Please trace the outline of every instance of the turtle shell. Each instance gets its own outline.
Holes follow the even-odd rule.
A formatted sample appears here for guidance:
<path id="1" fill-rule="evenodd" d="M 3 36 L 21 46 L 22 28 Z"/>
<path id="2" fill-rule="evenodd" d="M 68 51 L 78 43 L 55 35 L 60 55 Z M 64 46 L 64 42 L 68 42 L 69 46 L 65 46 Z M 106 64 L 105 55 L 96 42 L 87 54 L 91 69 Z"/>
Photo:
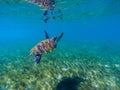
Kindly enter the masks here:
<path id="1" fill-rule="evenodd" d="M 31 51 L 30 55 L 34 55 L 41 54 L 39 55 L 43 54 L 48 53 L 54 50 L 56 46 L 56 42 L 55 44 L 54 40 L 50 39 L 45 39 L 47 40 L 44 40 L 39 43 L 34 47 L 31 49 Z"/>
<path id="2" fill-rule="evenodd" d="M 37 5 L 38 6 L 43 7 L 44 10 L 50 10 L 54 9 L 54 7 L 55 1 L 53 0 L 27 0 L 27 1 Z"/>

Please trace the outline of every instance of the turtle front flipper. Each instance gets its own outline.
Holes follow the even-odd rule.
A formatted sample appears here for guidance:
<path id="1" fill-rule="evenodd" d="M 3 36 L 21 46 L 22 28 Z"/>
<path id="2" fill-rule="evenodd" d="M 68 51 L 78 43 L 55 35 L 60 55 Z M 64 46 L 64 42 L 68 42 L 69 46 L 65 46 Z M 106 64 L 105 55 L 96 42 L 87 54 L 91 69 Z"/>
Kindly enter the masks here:
<path id="1" fill-rule="evenodd" d="M 63 31 L 58 37 L 56 41 L 57 42 L 59 42 L 61 39 L 63 35 Z"/>
<path id="2" fill-rule="evenodd" d="M 48 33 L 44 30 L 45 36 L 47 40 L 49 37 Z"/>
<path id="3" fill-rule="evenodd" d="M 39 63 L 41 59 L 41 55 L 35 55 L 34 61 L 37 65 Z"/>

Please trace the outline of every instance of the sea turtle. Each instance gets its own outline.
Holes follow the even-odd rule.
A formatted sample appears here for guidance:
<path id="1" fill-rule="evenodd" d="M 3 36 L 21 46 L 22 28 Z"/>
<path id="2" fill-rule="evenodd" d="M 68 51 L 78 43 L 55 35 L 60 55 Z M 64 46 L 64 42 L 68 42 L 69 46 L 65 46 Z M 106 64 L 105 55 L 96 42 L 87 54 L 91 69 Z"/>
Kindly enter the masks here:
<path id="1" fill-rule="evenodd" d="M 55 6 L 55 0 L 25 0 L 27 1 L 37 5 L 38 6 L 42 7 L 43 9 L 41 10 L 53 10 Z"/>
<path id="2" fill-rule="evenodd" d="M 38 6 L 42 8 L 43 9 L 40 9 L 44 11 L 43 16 L 43 20 L 46 24 L 47 23 L 49 19 L 55 19 L 57 17 L 61 19 L 62 19 L 62 13 L 60 8 L 55 10 L 55 8 L 56 0 L 25 0 L 27 1 Z"/>
<path id="3" fill-rule="evenodd" d="M 47 32 L 45 31 L 44 30 L 46 39 L 40 42 L 31 49 L 30 54 L 31 55 L 35 55 L 34 61 L 37 65 L 39 63 L 42 55 L 53 51 L 56 47 L 58 42 L 62 37 L 63 35 L 63 31 L 57 38 L 56 36 L 51 38 L 49 38 L 49 36 Z"/>

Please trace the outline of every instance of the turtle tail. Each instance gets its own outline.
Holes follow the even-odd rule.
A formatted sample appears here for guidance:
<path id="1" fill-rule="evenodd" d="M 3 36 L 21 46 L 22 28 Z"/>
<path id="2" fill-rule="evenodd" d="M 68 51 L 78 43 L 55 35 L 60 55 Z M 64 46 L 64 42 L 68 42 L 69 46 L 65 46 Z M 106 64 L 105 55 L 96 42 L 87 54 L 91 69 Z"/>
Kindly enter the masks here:
<path id="1" fill-rule="evenodd" d="M 61 39 L 63 35 L 63 31 L 58 37 L 56 41 L 57 42 L 59 42 Z"/>

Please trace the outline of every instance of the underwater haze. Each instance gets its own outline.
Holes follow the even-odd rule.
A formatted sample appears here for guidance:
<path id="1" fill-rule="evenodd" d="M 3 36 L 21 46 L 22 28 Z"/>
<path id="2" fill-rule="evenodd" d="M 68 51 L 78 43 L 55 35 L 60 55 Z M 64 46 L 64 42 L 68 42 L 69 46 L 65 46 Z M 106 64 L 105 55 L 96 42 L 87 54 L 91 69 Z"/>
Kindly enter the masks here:
<path id="1" fill-rule="evenodd" d="M 0 0 L 0 90 L 120 90 L 120 0 L 55 0 L 55 14 L 57 14 L 54 19 L 49 19 L 46 24 L 43 19 L 45 17 L 43 16 L 44 10 L 35 4 L 31 3 L 26 0 Z M 40 62 L 36 65 L 34 61 L 34 55 L 30 57 L 30 51 L 35 45 L 41 41 L 46 39 L 45 35 L 44 30 L 47 31 L 50 37 L 51 38 L 55 36 L 59 36 L 63 32 L 63 36 L 57 44 L 57 46 L 55 50 L 49 53 L 42 55 Z M 60 8 L 62 17 L 60 19 L 58 16 L 57 9 Z"/>

